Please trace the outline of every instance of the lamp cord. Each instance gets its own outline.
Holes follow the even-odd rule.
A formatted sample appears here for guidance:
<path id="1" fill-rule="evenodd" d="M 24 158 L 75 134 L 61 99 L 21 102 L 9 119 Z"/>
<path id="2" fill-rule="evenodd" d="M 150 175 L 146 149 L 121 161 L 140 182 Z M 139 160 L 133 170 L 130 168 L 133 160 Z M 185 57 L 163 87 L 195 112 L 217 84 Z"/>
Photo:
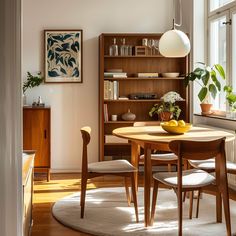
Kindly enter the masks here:
<path id="1" fill-rule="evenodd" d="M 176 21 L 175 17 L 176 9 L 175 11 L 176 7 L 176 0 L 173 0 L 174 9 L 174 13 L 173 16 L 174 14 L 173 25 L 173 29 L 175 29 L 175 26 L 180 27 L 182 24 L 182 0 L 179 0 L 179 12 L 180 20 L 179 24 L 175 23 L 175 19 Z"/>

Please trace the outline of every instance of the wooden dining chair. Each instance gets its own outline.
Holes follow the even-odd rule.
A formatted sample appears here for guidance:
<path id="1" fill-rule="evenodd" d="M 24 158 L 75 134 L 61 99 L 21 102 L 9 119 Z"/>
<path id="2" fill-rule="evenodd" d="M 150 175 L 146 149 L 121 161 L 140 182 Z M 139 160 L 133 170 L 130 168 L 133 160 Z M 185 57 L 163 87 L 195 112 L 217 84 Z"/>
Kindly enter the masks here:
<path id="1" fill-rule="evenodd" d="M 131 199 L 129 192 L 128 180 L 131 179 L 131 184 L 132 194 L 134 205 L 136 218 L 136 222 L 140 221 L 139 220 L 138 215 L 138 208 L 136 191 L 135 186 L 135 172 L 137 172 L 136 168 L 130 164 L 127 160 L 122 160 L 104 161 L 92 163 L 88 164 L 88 159 L 87 148 L 91 138 L 90 134 L 92 129 L 89 127 L 82 127 L 81 132 L 83 141 L 82 162 L 82 167 L 81 190 L 81 196 L 80 200 L 81 212 L 81 218 L 84 218 L 85 201 L 87 184 L 87 180 L 93 178 L 106 175 L 111 175 L 120 176 L 124 177 L 125 183 L 126 195 L 128 202 L 128 204 L 130 207 Z"/>
<path id="2" fill-rule="evenodd" d="M 175 172 L 160 172 L 153 175 L 154 181 L 153 198 L 152 202 L 151 219 L 151 224 L 153 224 L 154 219 L 158 188 L 159 183 L 165 184 L 171 187 L 176 191 L 178 200 L 178 235 L 182 236 L 182 192 L 196 190 L 200 190 L 204 187 L 215 183 L 217 190 L 223 199 L 226 227 L 228 236 L 232 235 L 231 234 L 231 226 L 230 217 L 229 200 L 228 185 L 226 168 L 225 145 L 225 138 L 209 141 L 197 141 L 177 140 L 170 142 L 169 146 L 171 151 L 178 156 L 178 171 L 174 173 Z M 189 160 L 205 160 L 213 157 L 215 157 L 216 162 L 216 166 L 215 170 L 216 174 L 215 177 L 207 172 L 203 170 L 193 169 L 182 171 L 182 163 L 184 159 Z"/>
<path id="3" fill-rule="evenodd" d="M 188 161 L 191 167 L 198 169 L 199 169 L 209 172 L 207 173 L 211 173 L 215 172 L 215 159 L 213 158 L 206 160 L 190 160 Z M 228 161 L 227 160 L 226 165 L 227 173 L 236 175 L 236 164 L 232 162 Z M 201 192 L 199 189 L 197 196 L 196 216 L 197 219 L 199 214 L 199 209 Z M 190 198 L 191 208 L 193 208 L 193 198 L 194 194 L 192 193 L 191 192 Z M 220 194 L 217 194 L 216 199 L 217 202 L 222 202 Z M 218 222 L 222 222 L 222 216 L 221 212 L 220 213 L 217 220 Z M 221 211 L 221 207 L 220 210 Z"/>
<path id="4" fill-rule="evenodd" d="M 177 165 L 177 156 L 173 153 L 152 153 L 151 156 L 151 160 L 152 166 L 161 165 L 167 165 L 168 169 L 168 171 L 172 171 L 172 165 Z M 144 126 L 159 126 L 160 124 L 160 122 L 158 121 L 149 121 L 145 122 L 136 122 L 132 125 L 137 127 Z M 139 165 L 140 165 L 144 163 L 144 155 L 140 155 L 139 160 Z"/>

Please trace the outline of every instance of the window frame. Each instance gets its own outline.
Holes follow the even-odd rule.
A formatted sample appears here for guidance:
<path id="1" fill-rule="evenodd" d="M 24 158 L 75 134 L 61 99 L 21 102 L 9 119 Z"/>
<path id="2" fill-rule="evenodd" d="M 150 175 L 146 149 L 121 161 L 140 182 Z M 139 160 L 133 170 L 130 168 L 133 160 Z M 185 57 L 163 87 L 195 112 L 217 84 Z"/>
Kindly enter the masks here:
<path id="1" fill-rule="evenodd" d="M 236 0 L 234 0 L 234 1 L 224 5 L 212 11 L 210 11 L 210 1 L 212 0 L 208 0 L 207 3 L 208 3 L 207 6 L 208 4 L 207 9 L 207 14 L 208 18 L 214 15 L 219 14 L 224 11 L 234 7 L 235 5 L 236 7 Z"/>
<path id="2" fill-rule="evenodd" d="M 210 44 L 211 38 L 210 34 L 211 26 L 211 22 L 222 17 L 222 16 L 226 16 L 226 21 L 228 21 L 232 19 L 233 13 L 236 13 L 236 0 L 212 11 L 210 11 L 210 1 L 212 0 L 208 0 L 207 3 L 207 14 L 206 18 L 207 22 L 207 34 L 206 32 L 207 37 L 206 41 L 207 45 L 207 51 L 206 49 L 207 57 L 206 55 L 207 63 L 210 64 L 210 51 L 211 49 Z M 226 85 L 233 85 L 233 73 L 232 66 L 233 60 L 232 53 L 233 45 L 232 38 L 233 34 L 232 33 L 232 29 L 231 25 L 227 25 L 226 28 L 226 69 L 225 67 L 226 73 Z M 230 110 L 229 109 L 228 105 L 226 105 L 226 111 Z M 234 84 L 235 86 L 236 84 L 236 80 Z M 233 89 L 236 90 L 236 87 Z"/>

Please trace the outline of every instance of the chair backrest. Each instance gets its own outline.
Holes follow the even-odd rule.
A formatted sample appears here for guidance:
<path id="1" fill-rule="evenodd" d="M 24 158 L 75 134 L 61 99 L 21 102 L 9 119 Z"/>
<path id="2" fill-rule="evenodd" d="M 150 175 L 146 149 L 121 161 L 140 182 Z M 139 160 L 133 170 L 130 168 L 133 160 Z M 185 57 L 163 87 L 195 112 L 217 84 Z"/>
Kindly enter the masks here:
<path id="1" fill-rule="evenodd" d="M 83 141 L 82 160 L 82 175 L 86 173 L 87 173 L 88 165 L 88 160 L 87 147 L 90 142 L 91 136 L 90 137 L 91 129 L 91 128 L 87 126 L 86 127 L 82 127 L 81 130 L 82 137 Z"/>
<path id="2" fill-rule="evenodd" d="M 170 142 L 169 146 L 172 152 L 173 152 L 179 157 L 190 160 L 204 160 L 216 157 L 216 156 L 225 152 L 225 138 L 221 138 L 219 139 L 208 141 L 199 141 L 179 140 L 175 140 Z"/>
<path id="3" fill-rule="evenodd" d="M 160 121 L 137 121 L 139 122 L 134 122 L 133 126 L 139 127 L 142 126 L 159 126 L 160 125 Z"/>
<path id="4" fill-rule="evenodd" d="M 204 160 L 212 158 L 215 158 L 215 162 L 216 184 L 219 186 L 222 178 L 222 181 L 227 181 L 226 161 L 225 148 L 225 138 L 226 137 L 210 141 L 197 141 L 177 140 L 171 141 L 169 145 L 170 150 L 175 153 L 178 157 L 178 195 L 181 196 L 182 182 L 182 160 L 183 158 L 189 160 Z"/>

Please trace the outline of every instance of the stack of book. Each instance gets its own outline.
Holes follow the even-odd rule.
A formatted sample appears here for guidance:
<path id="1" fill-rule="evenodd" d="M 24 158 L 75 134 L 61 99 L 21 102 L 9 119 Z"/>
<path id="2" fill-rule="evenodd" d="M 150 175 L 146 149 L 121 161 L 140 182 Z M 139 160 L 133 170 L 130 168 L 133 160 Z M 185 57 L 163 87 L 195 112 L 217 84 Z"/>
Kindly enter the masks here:
<path id="1" fill-rule="evenodd" d="M 104 99 L 107 100 L 118 100 L 119 96 L 119 82 L 117 81 L 113 81 L 105 80 L 104 83 Z"/>
<path id="2" fill-rule="evenodd" d="M 104 72 L 104 77 L 107 78 L 127 78 L 127 73 L 125 72 Z"/>
<path id="3" fill-rule="evenodd" d="M 139 78 L 156 78 L 160 75 L 159 74 L 155 72 L 153 73 L 138 73 L 135 75 Z"/>

